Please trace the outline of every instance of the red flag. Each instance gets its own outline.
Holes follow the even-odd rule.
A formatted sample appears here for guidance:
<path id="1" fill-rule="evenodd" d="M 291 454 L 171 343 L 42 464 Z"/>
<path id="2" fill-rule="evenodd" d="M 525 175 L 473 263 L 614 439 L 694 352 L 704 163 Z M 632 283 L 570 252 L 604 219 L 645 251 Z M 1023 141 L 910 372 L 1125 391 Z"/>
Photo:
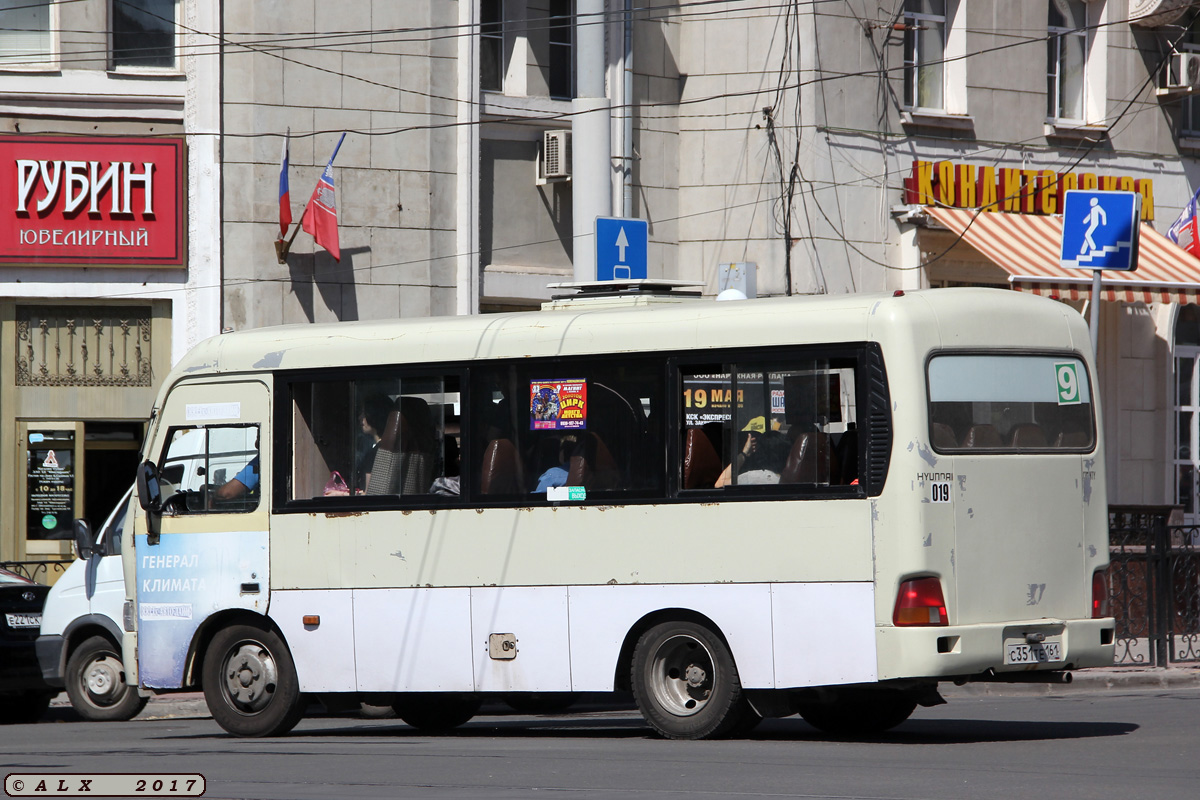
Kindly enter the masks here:
<path id="1" fill-rule="evenodd" d="M 316 243 L 328 251 L 340 263 L 340 251 L 338 237 L 335 188 L 332 170 L 332 164 L 345 137 L 343 133 L 317 184 L 301 219 L 302 228 L 314 237 Z"/>

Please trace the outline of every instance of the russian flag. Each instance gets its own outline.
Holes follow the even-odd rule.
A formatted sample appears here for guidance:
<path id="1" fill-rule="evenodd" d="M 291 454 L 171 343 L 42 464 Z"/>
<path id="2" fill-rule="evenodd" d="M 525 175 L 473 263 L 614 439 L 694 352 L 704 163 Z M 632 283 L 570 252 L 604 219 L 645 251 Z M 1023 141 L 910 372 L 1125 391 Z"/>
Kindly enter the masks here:
<path id="1" fill-rule="evenodd" d="M 1200 190 L 1198 190 L 1191 200 L 1186 204 L 1177 220 L 1171 225 L 1166 234 L 1169 239 L 1193 255 L 1200 258 L 1200 232 L 1197 218 L 1200 211 Z"/>
<path id="2" fill-rule="evenodd" d="M 293 220 L 290 205 L 289 181 L 288 179 L 290 127 L 284 139 L 282 149 L 281 166 L 279 180 L 279 211 L 280 239 L 284 238 Z"/>
<path id="3" fill-rule="evenodd" d="M 332 165 L 346 134 L 343 133 L 317 184 L 301 219 L 302 228 L 314 237 L 316 243 L 328 251 L 340 263 L 335 192 Z"/>

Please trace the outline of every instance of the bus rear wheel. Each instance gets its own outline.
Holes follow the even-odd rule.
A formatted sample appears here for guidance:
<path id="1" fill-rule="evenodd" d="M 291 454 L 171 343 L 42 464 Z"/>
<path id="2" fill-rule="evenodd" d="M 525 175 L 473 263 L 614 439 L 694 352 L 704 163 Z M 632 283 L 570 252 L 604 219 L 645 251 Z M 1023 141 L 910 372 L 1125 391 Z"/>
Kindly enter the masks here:
<path id="1" fill-rule="evenodd" d="M 866 736 L 885 732 L 907 720 L 916 708 L 917 700 L 912 693 L 887 689 L 848 688 L 833 690 L 833 698 L 801 702 L 798 706 L 798 712 L 805 721 L 822 732 L 839 736 Z"/>
<path id="2" fill-rule="evenodd" d="M 124 671 L 118 648 L 103 636 L 92 636 L 81 643 L 69 657 L 65 678 L 67 692 L 72 706 L 82 718 L 92 721 L 124 721 L 135 717 L 146 706 L 147 698 L 140 697 L 136 689 L 124 683 Z"/>
<path id="3" fill-rule="evenodd" d="M 678 739 L 715 738 L 730 735 L 737 731 L 748 715 L 754 713 L 742 693 L 740 681 L 732 655 L 722 638 L 704 626 L 694 622 L 679 621 L 659 624 L 651 628 L 640 637 L 633 654 L 631 679 L 636 702 L 646 722 L 663 737 Z"/>
<path id="4" fill-rule="evenodd" d="M 432 733 L 446 732 L 464 724 L 474 717 L 481 707 L 481 698 L 477 695 L 466 693 L 435 693 L 412 693 L 400 695 L 393 703 L 393 709 L 398 717 L 407 724 L 423 732 Z"/>
<path id="5" fill-rule="evenodd" d="M 220 630 L 210 642 L 203 664 L 203 685 L 206 702 L 214 719 L 226 732 L 243 737 L 264 737 L 281 735 L 292 729 L 302 717 L 305 709 L 292 658 L 283 640 L 275 631 L 252 624 L 237 624 Z"/>

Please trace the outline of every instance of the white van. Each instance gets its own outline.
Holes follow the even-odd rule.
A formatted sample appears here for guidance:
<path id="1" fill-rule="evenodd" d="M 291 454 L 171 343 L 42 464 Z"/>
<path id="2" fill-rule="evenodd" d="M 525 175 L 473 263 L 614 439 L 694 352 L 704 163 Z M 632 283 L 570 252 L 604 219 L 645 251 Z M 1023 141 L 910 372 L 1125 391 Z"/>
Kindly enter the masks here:
<path id="1" fill-rule="evenodd" d="M 146 704 L 146 698 L 140 697 L 136 688 L 127 684 L 121 659 L 122 611 L 125 595 L 121 558 L 121 537 L 133 488 L 121 498 L 97 534 L 81 543 L 79 557 L 53 586 L 47 598 L 36 648 L 44 679 L 53 687 L 65 687 L 73 707 L 85 719 L 97 721 L 124 721 L 136 716 Z"/>
<path id="2" fill-rule="evenodd" d="M 126 684 L 121 656 L 122 618 L 125 595 L 121 557 L 121 537 L 132 492 L 132 486 L 122 497 L 96 535 L 76 524 L 76 549 L 79 557 L 53 586 L 46 600 L 40 634 L 35 646 L 44 678 L 53 687 L 65 687 L 74 709 L 85 719 L 96 721 L 123 721 L 138 715 L 148 700 L 139 696 L 137 689 Z M 224 454 L 219 458 L 198 458 L 204 451 L 203 436 L 192 435 L 178 445 L 178 457 L 163 467 L 164 482 L 198 493 L 210 480 L 224 483 L 246 461 L 237 454 Z"/>

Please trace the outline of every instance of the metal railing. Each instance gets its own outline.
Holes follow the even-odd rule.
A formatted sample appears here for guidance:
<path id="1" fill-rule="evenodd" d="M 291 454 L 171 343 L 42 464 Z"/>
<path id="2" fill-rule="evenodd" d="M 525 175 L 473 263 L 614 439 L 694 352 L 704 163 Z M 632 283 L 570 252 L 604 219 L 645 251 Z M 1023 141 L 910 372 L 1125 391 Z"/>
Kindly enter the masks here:
<path id="1" fill-rule="evenodd" d="M 33 560 L 0 562 L 0 567 L 39 583 L 48 583 L 50 575 L 62 575 L 74 560 Z"/>
<path id="2" fill-rule="evenodd" d="M 1157 666 L 1200 661 L 1200 527 L 1169 523 L 1181 516 L 1177 506 L 1113 506 L 1109 508 L 1110 531 L 1110 565 L 1108 571 L 1111 613 L 1117 620 L 1115 665 Z"/>

